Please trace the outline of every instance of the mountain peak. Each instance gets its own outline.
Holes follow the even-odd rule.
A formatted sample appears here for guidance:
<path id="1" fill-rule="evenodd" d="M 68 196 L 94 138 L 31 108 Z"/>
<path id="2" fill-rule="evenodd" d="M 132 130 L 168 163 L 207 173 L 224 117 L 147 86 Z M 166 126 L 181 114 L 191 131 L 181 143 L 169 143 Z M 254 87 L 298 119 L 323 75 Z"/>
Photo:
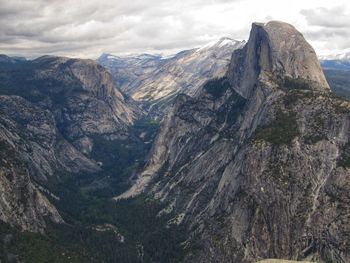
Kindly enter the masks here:
<path id="1" fill-rule="evenodd" d="M 320 89 L 330 90 L 322 70 L 316 54 L 314 50 L 299 31 L 293 26 L 287 23 L 278 21 L 270 21 L 261 28 L 266 32 L 268 39 L 268 43 L 270 47 L 270 54 L 272 61 L 272 72 L 279 72 L 290 77 L 307 79 L 318 83 Z"/>
<path id="2" fill-rule="evenodd" d="M 220 39 L 212 41 L 202 46 L 197 49 L 197 52 L 205 51 L 211 49 L 216 49 L 226 47 L 234 47 L 234 49 L 241 48 L 245 43 L 245 41 L 240 41 L 227 37 L 221 37 Z"/>
<path id="3" fill-rule="evenodd" d="M 320 90 L 329 91 L 329 87 L 322 70 L 316 54 L 314 50 L 299 31 L 298 31 L 290 24 L 278 21 L 272 21 L 267 23 L 253 23 L 249 39 L 247 44 L 243 50 L 239 50 L 234 53 L 231 63 L 229 75 L 237 90 L 242 96 L 246 97 L 250 94 L 257 79 L 263 74 L 271 74 L 276 77 L 280 78 L 289 77 L 293 78 L 304 79 L 315 83 L 314 88 Z"/>
<path id="4" fill-rule="evenodd" d="M 25 62 L 26 60 L 26 58 L 17 56 L 8 56 L 4 54 L 0 54 L 0 63 L 14 63 Z"/>

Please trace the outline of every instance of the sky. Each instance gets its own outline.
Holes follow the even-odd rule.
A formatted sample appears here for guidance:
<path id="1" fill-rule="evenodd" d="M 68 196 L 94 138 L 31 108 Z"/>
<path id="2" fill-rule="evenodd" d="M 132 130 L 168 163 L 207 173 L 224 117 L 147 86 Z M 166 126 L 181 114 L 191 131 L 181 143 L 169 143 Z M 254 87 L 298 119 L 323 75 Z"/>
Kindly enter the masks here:
<path id="1" fill-rule="evenodd" d="M 29 58 L 34 58 L 45 54 L 96 59 L 101 53 L 111 53 L 117 55 L 137 53 L 146 53 L 169 54 L 182 50 L 201 46 L 224 36 L 240 40 L 247 40 L 252 22 L 266 22 L 272 20 L 279 20 L 293 24 L 314 47 L 319 56 L 326 56 L 350 51 L 350 7 L 349 0 L 200 0 L 104 0 L 0 0 L 0 53 L 11 55 L 20 55 Z"/>

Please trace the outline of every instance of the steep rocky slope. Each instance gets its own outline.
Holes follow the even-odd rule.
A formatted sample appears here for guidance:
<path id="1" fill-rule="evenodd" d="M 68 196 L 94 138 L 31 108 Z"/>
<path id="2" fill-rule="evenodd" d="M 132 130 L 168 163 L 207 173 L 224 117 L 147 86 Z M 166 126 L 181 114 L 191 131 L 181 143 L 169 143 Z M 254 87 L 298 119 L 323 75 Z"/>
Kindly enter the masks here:
<path id="1" fill-rule="evenodd" d="M 81 173 L 94 173 L 100 171 L 104 164 L 95 160 L 91 154 L 95 146 L 95 139 L 101 137 L 112 142 L 117 139 L 126 139 L 129 135 L 128 128 L 142 113 L 133 102 L 127 103 L 122 95 L 116 88 L 112 82 L 110 74 L 102 67 L 90 60 L 82 60 L 47 56 L 31 61 L 26 61 L 15 59 L 6 59 L 3 55 L 0 64 L 0 137 L 1 148 L 0 187 L 1 191 L 0 208 L 0 220 L 33 231 L 42 230 L 45 225 L 45 217 L 50 218 L 55 222 L 63 222 L 57 211 L 44 196 L 47 195 L 54 199 L 60 198 L 52 194 L 46 187 L 52 179 L 56 179 L 63 175 Z"/>
<path id="2" fill-rule="evenodd" d="M 186 226 L 189 234 L 185 247 L 187 253 L 185 262 L 253 262 L 265 258 L 306 259 L 324 262 L 348 262 L 350 258 L 349 242 L 350 230 L 350 177 L 349 141 L 350 102 L 333 96 L 326 81 L 314 51 L 299 32 L 292 26 L 281 22 L 272 21 L 266 24 L 253 24 L 249 40 L 243 49 L 235 51 L 225 77 L 208 81 L 201 90 L 197 99 L 182 95 L 177 98 L 172 109 L 166 117 L 159 132 L 147 165 L 131 189 L 116 199 L 134 196 L 142 192 L 150 193 L 169 205 L 161 213 L 175 212 L 177 216 L 170 222 Z"/>
<path id="3" fill-rule="evenodd" d="M 20 225 L 24 230 L 41 231 L 45 226 L 44 217 L 50 218 L 53 221 L 58 223 L 63 221 L 57 211 L 40 191 L 36 185 L 31 180 L 26 158 L 37 158 L 28 154 L 23 154 L 28 146 L 21 143 L 23 140 L 18 132 L 16 132 L 16 123 L 3 114 L 1 109 L 0 117 L 0 198 L 0 220 L 15 225 Z M 43 137 L 49 136 L 44 133 L 48 130 L 39 128 L 44 127 L 48 123 L 42 123 L 36 130 L 36 135 Z M 2 109 L 11 100 L 18 100 L 23 103 L 19 98 L 9 98 L 0 96 L 0 100 Z M 32 146 L 41 149 L 41 145 L 37 145 Z M 45 142 L 40 142 L 40 144 L 45 144 Z"/>
<path id="4" fill-rule="evenodd" d="M 207 45 L 201 48 L 183 51 L 173 56 L 164 58 L 164 57 L 152 55 L 146 55 L 119 57 L 106 54 L 102 55 L 98 60 L 100 64 L 109 68 L 116 82 L 120 84 L 121 89 L 136 100 L 161 104 L 173 98 L 178 93 L 185 93 L 193 96 L 201 85 L 209 79 L 223 76 L 227 69 L 233 50 L 243 47 L 244 43 L 227 38 L 223 38 L 218 41 Z"/>

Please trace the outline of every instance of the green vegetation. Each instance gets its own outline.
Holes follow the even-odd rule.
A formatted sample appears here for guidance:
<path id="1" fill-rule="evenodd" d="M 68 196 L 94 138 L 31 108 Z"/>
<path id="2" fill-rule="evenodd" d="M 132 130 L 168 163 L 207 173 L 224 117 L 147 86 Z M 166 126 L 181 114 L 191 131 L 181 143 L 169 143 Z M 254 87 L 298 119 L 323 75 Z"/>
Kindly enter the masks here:
<path id="1" fill-rule="evenodd" d="M 300 100 L 308 98 L 314 98 L 317 96 L 313 91 L 305 90 L 288 90 L 283 98 L 283 100 L 285 107 L 290 109 Z"/>
<path id="2" fill-rule="evenodd" d="M 295 263 L 300 262 L 302 261 L 283 260 L 285 259 L 267 259 L 259 261 L 256 263 Z M 303 261 L 301 262 L 304 263 L 313 263 L 310 261 Z"/>
<path id="3" fill-rule="evenodd" d="M 118 195 L 125 190 L 128 186 L 126 182 L 132 172 L 135 171 L 144 164 L 144 159 L 148 151 L 149 147 L 140 140 L 135 139 L 117 140 L 109 140 L 101 136 L 93 136 L 94 146 L 90 156 L 95 160 L 102 163 L 103 170 L 97 174 L 80 176 L 84 183 L 84 189 L 90 192 L 96 196 L 105 196 L 105 197 Z"/>
<path id="4" fill-rule="evenodd" d="M 180 243 L 184 241 L 184 233 L 182 228 L 172 225 L 166 225 L 171 216 L 157 217 L 157 213 L 163 206 L 155 200 L 149 200 L 142 196 L 138 198 L 117 203 L 110 201 L 101 206 L 96 206 L 94 215 L 96 223 L 101 220 L 101 214 L 107 217 L 102 220 L 114 224 L 119 234 L 109 229 L 102 231 L 97 229 L 95 224 L 88 224 L 84 222 L 59 225 L 49 224 L 45 235 L 37 233 L 23 232 L 4 224 L 0 225 L 3 240 L 8 237 L 8 241 L 3 243 L 0 252 L 0 259 L 4 261 L 9 254 L 17 255 L 28 263 L 55 262 L 112 262 L 178 262 L 182 257 L 182 250 Z"/>
<path id="5" fill-rule="evenodd" d="M 220 78 L 211 80 L 210 80 L 204 85 L 204 89 L 211 95 L 215 98 L 218 98 L 224 94 L 231 86 L 227 78 L 225 77 Z"/>
<path id="6" fill-rule="evenodd" d="M 2 244 L 2 249 L 0 253 L 0 257 L 4 262 L 8 262 L 7 258 L 11 255 L 17 255 L 19 259 L 23 259 L 28 263 L 51 262 L 57 263 L 70 262 L 97 262 L 101 250 L 105 250 L 107 250 L 105 246 L 98 250 L 94 251 L 93 255 L 89 249 L 93 248 L 95 242 L 102 238 L 108 240 L 118 252 L 116 253 L 123 253 L 121 246 L 114 234 L 110 233 L 102 233 L 92 230 L 85 230 L 80 227 L 72 227 L 64 225 L 48 226 L 47 234 L 43 235 L 38 233 L 22 232 L 14 228 L 12 228 L 4 224 L 0 224 L 1 232 L 8 240 Z M 112 248 L 110 248 L 110 252 L 114 255 Z M 103 245 L 109 245 L 107 243 Z"/>
<path id="7" fill-rule="evenodd" d="M 288 89 L 295 90 L 312 90 L 313 82 L 310 80 L 309 80 L 302 78 L 293 78 L 286 76 L 281 80 L 279 81 L 279 85 Z"/>
<path id="8" fill-rule="evenodd" d="M 304 136 L 304 142 L 307 144 L 314 144 L 322 140 L 327 139 L 327 132 L 326 134 L 327 128 L 327 123 L 324 114 L 321 113 L 323 112 L 316 112 L 311 122 L 309 123 L 308 124 L 310 128 L 311 132 L 308 134 Z"/>
<path id="9" fill-rule="evenodd" d="M 138 121 L 134 124 L 132 128 L 132 132 L 134 135 L 135 136 L 139 136 L 141 133 L 146 132 L 144 138 L 141 139 L 146 142 L 153 140 L 158 130 L 160 123 L 160 121 L 152 118 L 145 118 Z"/>
<path id="10" fill-rule="evenodd" d="M 218 119 L 222 122 L 226 121 L 231 124 L 235 123 L 238 117 L 241 113 L 243 109 L 246 104 L 246 99 L 234 91 L 233 92 L 232 96 L 231 94 L 230 102 L 225 104 L 221 107 L 218 109 L 217 113 Z"/>
<path id="11" fill-rule="evenodd" d="M 314 144 L 326 138 L 326 137 L 320 134 L 311 134 L 309 135 L 305 135 L 304 138 L 304 142 L 307 144 Z"/>
<path id="12" fill-rule="evenodd" d="M 0 234 L 5 235 L 12 234 L 14 237 L 10 243 L 0 247 L 0 259 L 5 259 L 8 254 L 18 255 L 28 263 L 55 262 L 122 262 L 179 262 L 183 255 L 183 250 L 181 244 L 185 239 L 183 227 L 168 224 L 169 220 L 175 216 L 171 214 L 158 216 L 159 211 L 166 205 L 155 200 L 150 199 L 145 196 L 140 196 L 136 198 L 117 202 L 111 200 L 111 196 L 96 195 L 95 192 L 86 192 L 83 188 L 86 182 L 83 177 L 75 178 L 71 175 L 64 175 L 61 182 L 55 182 L 54 193 L 60 196 L 60 200 L 51 199 L 50 201 L 58 208 L 66 224 L 60 225 L 49 223 L 44 235 L 37 233 L 22 232 L 3 224 Z M 97 229 L 101 225 L 107 225 L 112 226 L 103 231 Z M 112 192 L 111 187 L 106 185 L 105 192 Z"/>
<path id="13" fill-rule="evenodd" d="M 111 140 L 103 136 L 92 136 L 94 145 L 90 156 L 95 160 L 101 163 L 102 171 L 96 174 L 92 174 L 76 175 L 69 184 L 72 185 L 78 179 L 79 184 L 83 193 L 106 198 L 118 195 L 124 191 L 129 187 L 130 182 L 128 181 L 131 175 L 139 170 L 144 164 L 145 158 L 152 144 L 150 143 L 154 138 L 159 127 L 159 122 L 152 119 L 142 119 L 135 123 L 129 132 L 129 137 L 126 139 Z M 56 187 L 51 188 L 56 190 Z"/>
<path id="14" fill-rule="evenodd" d="M 124 140 L 110 140 L 108 136 L 93 136 L 94 144 L 91 157 L 102 163 L 102 171 L 94 174 L 85 173 L 81 174 L 72 174 L 56 171 L 58 176 L 50 179 L 46 186 L 51 192 L 60 198 L 59 200 L 47 196 L 59 211 L 66 224 L 60 225 L 49 223 L 44 234 L 36 233 L 22 232 L 5 224 L 0 224 L 0 262 L 9 262 L 8 258 L 18 258 L 26 263 L 67 262 L 112 262 L 177 262 L 181 260 L 183 253 L 181 244 L 186 238 L 182 227 L 167 223 L 176 215 L 170 214 L 158 217 L 159 211 L 164 208 L 164 204 L 143 196 L 128 200 L 114 201 L 112 199 L 130 186 L 130 176 L 143 166 L 145 157 L 149 150 L 159 125 L 158 121 L 151 119 L 145 119 L 136 123 L 129 132 L 129 137 Z M 7 150 L 9 146 L 0 140 L 0 148 Z M 5 237 L 9 237 L 9 241 L 3 242 Z"/>
<path id="15" fill-rule="evenodd" d="M 101 171 L 94 173 L 71 174 L 56 170 L 57 177 L 51 177 L 45 186 L 55 195 L 60 198 L 57 200 L 48 195 L 48 199 L 53 203 L 66 223 L 61 225 L 53 224 L 49 222 L 44 234 L 24 232 L 4 224 L 0 224 L 0 262 L 8 262 L 17 258 L 26 263 L 67 262 L 121 262 L 177 262 L 181 260 L 183 252 L 181 244 L 184 240 L 184 233 L 182 227 L 168 223 L 175 215 L 158 216 L 159 211 L 164 208 L 164 204 L 143 196 L 132 199 L 116 202 L 111 199 L 124 191 L 130 186 L 130 179 L 144 164 L 145 159 L 159 126 L 159 121 L 147 118 L 137 122 L 129 131 L 126 139 L 112 139 L 108 135 L 100 136 L 91 136 L 94 143 L 90 157 L 101 163 Z M 20 96 L 34 103 L 45 101 L 45 105 L 58 109 L 65 106 L 67 97 L 71 98 L 73 94 L 84 92 L 83 87 L 79 80 L 62 64 L 58 70 L 42 63 L 52 63 L 51 62 L 31 62 L 20 64 L 0 64 L 0 94 Z M 13 158 L 10 146 L 0 140 L 0 153 L 7 153 L 0 163 L 9 158 Z M 56 72 L 46 73 L 47 67 Z"/>
<path id="16" fill-rule="evenodd" d="M 265 126 L 258 127 L 253 137 L 254 140 L 264 140 L 274 144 L 279 145 L 286 144 L 284 145 L 290 144 L 293 139 L 299 134 L 298 130 L 298 126 L 296 120 L 296 113 L 285 113 L 281 111 L 277 111 L 275 119 L 269 124 Z"/>
<path id="17" fill-rule="evenodd" d="M 236 134 L 235 132 L 235 128 L 236 130 L 238 126 L 234 124 L 236 123 L 238 118 L 242 112 L 246 104 L 246 99 L 237 93 L 232 90 L 232 94 L 228 101 L 229 102 L 224 104 L 217 110 L 216 115 L 216 119 L 218 123 L 222 123 L 226 122 L 228 124 L 232 124 L 227 127 L 231 127 L 230 128 L 218 130 L 218 128 L 214 126 L 207 126 L 206 128 L 208 132 L 213 133 L 219 133 L 221 137 L 228 138 L 234 138 L 232 137 Z"/>

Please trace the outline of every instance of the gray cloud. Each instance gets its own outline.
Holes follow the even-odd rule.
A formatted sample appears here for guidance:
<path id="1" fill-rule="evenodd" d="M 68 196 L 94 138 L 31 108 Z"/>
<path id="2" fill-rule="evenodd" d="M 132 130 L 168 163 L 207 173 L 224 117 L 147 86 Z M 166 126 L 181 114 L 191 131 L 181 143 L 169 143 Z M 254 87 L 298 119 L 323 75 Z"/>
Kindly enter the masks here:
<path id="1" fill-rule="evenodd" d="M 153 49 L 160 52 L 175 48 L 179 49 L 207 42 L 204 38 L 200 41 L 202 35 L 209 32 L 200 32 L 195 20 L 190 14 L 194 10 L 206 7 L 231 4 L 237 1 L 219 0 L 164 1 L 160 0 L 132 0 L 103 1 L 95 0 L 84 1 L 60 0 L 0 0 L 0 52 L 12 54 L 23 54 L 30 57 L 36 56 L 46 53 L 51 54 L 78 55 L 95 57 L 102 51 L 118 53 L 139 52 L 149 49 Z"/>
<path id="2" fill-rule="evenodd" d="M 307 22 L 310 27 L 306 30 L 305 34 L 310 40 L 324 41 L 324 47 L 330 50 L 334 49 L 339 50 L 350 48 L 350 18 L 345 5 L 329 8 L 325 8 L 323 7 L 314 9 L 302 10 L 300 12 L 305 18 Z"/>
<path id="3" fill-rule="evenodd" d="M 300 14 L 304 15 L 309 25 L 330 28 L 347 28 L 347 30 L 350 26 L 350 22 L 349 15 L 345 13 L 346 8 L 344 7 L 346 6 L 336 6 L 338 7 L 330 8 L 324 8 L 324 7 L 313 9 L 305 10 L 301 10 Z"/>
<path id="4" fill-rule="evenodd" d="M 12 55 L 24 55 L 28 57 L 34 57 L 45 54 L 88 57 L 94 58 L 103 52 L 117 53 L 154 52 L 172 52 L 201 45 L 223 36 L 229 36 L 240 39 L 247 38 L 251 22 L 258 20 L 267 20 L 280 13 L 275 10 L 275 15 L 269 12 L 265 13 L 256 8 L 257 0 L 146 0 L 113 0 L 107 1 L 89 0 L 0 0 L 0 53 L 6 53 Z M 311 39 L 321 38 L 325 40 L 336 39 L 343 46 L 347 46 L 347 41 L 339 38 L 348 34 L 349 20 L 341 9 L 329 10 L 323 7 L 315 10 L 303 10 L 296 14 L 305 17 L 309 25 L 316 26 L 317 30 L 304 30 Z M 337 14 L 337 19 L 326 19 L 322 17 L 333 12 Z M 266 5 L 275 6 L 272 0 L 266 0 Z M 330 28 L 335 30 L 320 30 Z"/>

